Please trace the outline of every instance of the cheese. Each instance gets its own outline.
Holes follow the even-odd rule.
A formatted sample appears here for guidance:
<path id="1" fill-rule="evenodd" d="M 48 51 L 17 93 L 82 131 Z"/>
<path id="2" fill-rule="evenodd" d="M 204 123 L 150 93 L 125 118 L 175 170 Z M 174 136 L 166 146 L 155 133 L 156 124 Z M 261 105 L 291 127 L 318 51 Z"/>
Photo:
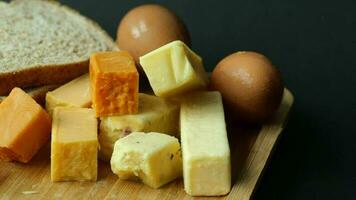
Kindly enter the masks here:
<path id="1" fill-rule="evenodd" d="M 138 89 L 139 75 L 135 66 L 135 62 L 132 56 L 127 51 L 120 51 L 116 52 L 104 52 L 93 54 L 90 58 L 90 76 L 92 92 L 93 106 L 96 112 L 96 116 L 100 117 L 116 115 L 132 114 L 137 113 L 138 107 Z"/>
<path id="2" fill-rule="evenodd" d="M 159 96 L 165 97 L 178 95 L 192 90 L 203 89 L 207 86 L 207 76 L 203 66 L 202 59 L 191 50 L 181 41 L 174 41 L 157 49 L 141 57 L 140 58 L 140 63 L 150 82 L 155 94 Z"/>
<path id="3" fill-rule="evenodd" d="M 45 143 L 48 139 L 50 135 L 51 123 L 50 117 L 42 107 L 38 104 L 27 94 L 19 88 L 14 88 L 9 95 L 0 105 L 0 160 L 11 161 L 17 161 L 25 163 L 29 162 L 31 159 Z"/>
<path id="4" fill-rule="evenodd" d="M 177 135 L 179 131 L 179 105 L 174 102 L 158 97 L 141 93 L 139 95 L 139 110 L 138 114 L 106 117 L 101 118 L 99 140 L 101 148 L 100 149 L 100 158 L 106 161 L 110 160 L 113 150 L 115 142 L 119 139 L 133 132 L 159 132 L 171 135 Z"/>
<path id="5" fill-rule="evenodd" d="M 158 188 L 182 175 L 182 164 L 180 146 L 178 140 L 174 137 L 158 133 L 145 133 L 135 132 L 124 138 L 119 140 L 115 144 L 114 152 L 111 161 L 111 167 L 113 172 L 118 175 L 121 180 L 139 180 L 151 187 Z"/>
<path id="6" fill-rule="evenodd" d="M 221 96 L 219 92 L 198 92 L 185 97 L 181 106 L 180 120 L 181 128 L 181 138 L 183 158 L 184 184 L 184 189 L 189 195 L 198 196 L 214 196 L 227 194 L 230 190 L 231 185 L 230 152 L 225 123 L 223 106 Z"/>
<path id="7" fill-rule="evenodd" d="M 48 112 L 52 115 L 53 111 L 55 107 L 70 107 L 87 108 L 91 106 L 91 97 L 90 88 L 89 75 L 85 74 L 73 80 L 51 92 L 48 92 L 46 96 L 46 108 Z"/>
<path id="8" fill-rule="evenodd" d="M 97 179 L 97 154 L 98 150 L 97 127 L 97 120 L 95 116 L 95 112 L 91 109 L 83 108 L 74 108 L 58 107 L 54 109 L 53 118 L 52 130 L 51 153 L 51 181 L 78 181 L 91 180 L 93 181 Z"/>

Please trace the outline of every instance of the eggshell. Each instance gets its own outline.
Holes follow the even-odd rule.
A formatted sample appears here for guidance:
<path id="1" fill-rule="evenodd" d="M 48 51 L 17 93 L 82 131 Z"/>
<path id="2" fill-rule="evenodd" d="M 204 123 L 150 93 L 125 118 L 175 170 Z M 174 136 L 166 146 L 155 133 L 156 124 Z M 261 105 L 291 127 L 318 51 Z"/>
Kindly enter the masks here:
<path id="1" fill-rule="evenodd" d="M 172 41 L 176 40 L 180 40 L 190 46 L 190 36 L 185 26 L 178 16 L 168 9 L 162 6 L 153 4 L 147 4 L 132 9 L 123 17 L 119 25 L 117 33 L 117 42 L 120 49 L 129 51 L 134 57 L 137 64 L 139 63 L 139 57 Z"/>
<path id="2" fill-rule="evenodd" d="M 270 118 L 279 106 L 282 98 L 284 88 L 282 79 L 280 73 L 267 57 L 255 52 L 238 52 L 228 56 L 220 61 L 212 73 L 210 86 L 213 90 L 217 90 L 221 92 L 224 102 L 227 107 L 227 112 L 231 112 L 241 120 L 250 123 L 260 123 Z"/>

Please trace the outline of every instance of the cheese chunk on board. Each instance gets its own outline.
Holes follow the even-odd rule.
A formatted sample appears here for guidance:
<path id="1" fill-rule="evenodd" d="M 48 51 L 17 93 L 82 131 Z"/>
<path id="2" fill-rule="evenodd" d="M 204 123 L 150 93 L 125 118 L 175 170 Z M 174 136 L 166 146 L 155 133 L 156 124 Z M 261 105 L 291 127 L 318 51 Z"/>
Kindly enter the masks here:
<path id="1" fill-rule="evenodd" d="M 51 121 L 50 117 L 45 110 L 20 88 L 14 88 L 9 95 L 0 105 L 0 160 L 7 161 L 17 161 L 25 163 L 29 162 L 31 159 L 45 143 L 50 136 L 51 125 Z"/>
<path id="2" fill-rule="evenodd" d="M 54 111 L 53 116 L 51 150 L 51 181 L 95 181 L 97 178 L 97 154 L 98 150 L 97 127 L 97 120 L 95 116 L 95 112 L 91 109 L 85 108 L 75 108 L 57 107 Z"/>
<path id="3" fill-rule="evenodd" d="M 109 161 L 113 151 L 115 142 L 119 139 L 130 134 L 132 132 L 158 132 L 167 134 L 177 136 L 179 131 L 179 112 L 180 106 L 175 102 L 159 97 L 141 93 L 139 95 L 139 111 L 137 114 L 117 116 L 105 117 L 101 118 L 99 140 L 101 146 L 99 155 L 102 160 Z"/>
<path id="4" fill-rule="evenodd" d="M 178 141 L 175 137 L 169 136 L 164 134 L 151 132 L 151 133 L 134 132 L 128 136 L 119 140 L 115 144 L 114 152 L 111 161 L 111 167 L 113 172 L 118 175 L 121 180 L 139 180 L 153 188 L 158 188 L 182 175 L 182 163 L 180 145 Z"/>
<path id="5" fill-rule="evenodd" d="M 212 196 L 225 195 L 230 191 L 231 185 L 231 175 L 230 152 L 226 129 L 222 99 L 219 92 L 198 92 L 184 97 L 181 107 L 180 118 L 181 135 L 182 151 L 183 155 L 184 187 L 185 191 L 190 195 L 195 196 Z"/>
<path id="6" fill-rule="evenodd" d="M 133 57 L 126 51 L 116 51 L 114 52 L 102 52 L 93 54 L 90 58 L 90 68 L 89 66 L 91 85 L 92 93 L 93 107 L 96 112 L 96 116 L 100 117 L 116 115 L 133 114 L 138 112 L 138 98 L 139 76 Z"/>
<path id="7" fill-rule="evenodd" d="M 53 91 L 47 93 L 46 98 L 46 110 L 52 115 L 53 111 L 55 107 L 70 107 L 87 108 L 91 106 L 91 98 L 90 85 L 89 74 L 85 74 L 67 83 Z"/>
<path id="8" fill-rule="evenodd" d="M 181 41 L 173 41 L 141 57 L 140 58 L 140 63 L 151 85 L 155 95 L 164 97 L 175 96 L 193 90 L 204 89 L 206 86 L 208 81 L 201 57 L 200 57 L 191 50 Z"/>

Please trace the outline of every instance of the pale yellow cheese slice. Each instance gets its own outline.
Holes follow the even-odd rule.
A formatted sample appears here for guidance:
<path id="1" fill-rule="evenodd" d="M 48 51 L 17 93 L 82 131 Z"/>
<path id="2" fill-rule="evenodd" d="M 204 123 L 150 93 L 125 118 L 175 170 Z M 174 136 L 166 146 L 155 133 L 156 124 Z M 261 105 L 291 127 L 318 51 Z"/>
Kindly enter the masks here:
<path id="1" fill-rule="evenodd" d="M 230 190 L 231 185 L 230 152 L 225 123 L 223 106 L 221 96 L 219 92 L 198 92 L 187 96 L 183 99 L 180 116 L 181 138 L 182 150 L 183 154 L 184 188 L 189 195 L 198 196 L 215 196 L 227 194 Z"/>
<path id="2" fill-rule="evenodd" d="M 175 102 L 151 95 L 140 93 L 139 96 L 139 111 L 137 114 L 106 117 L 101 118 L 99 140 L 101 148 L 100 149 L 100 158 L 105 161 L 109 161 L 112 154 L 115 142 L 119 139 L 130 134 L 132 132 L 159 132 L 176 136 L 179 131 L 179 105 Z"/>
<path id="3" fill-rule="evenodd" d="M 155 95 L 165 97 L 179 95 L 189 91 L 204 89 L 206 86 L 208 81 L 201 57 L 200 57 L 191 50 L 181 41 L 173 41 L 141 57 L 140 58 L 140 63 L 151 85 Z"/>
<path id="4" fill-rule="evenodd" d="M 164 134 L 151 132 L 151 133 L 134 132 L 128 136 L 117 141 L 115 144 L 113 155 L 111 159 L 111 167 L 113 172 L 118 175 L 121 180 L 139 180 L 151 187 L 158 188 L 167 183 L 182 175 L 182 164 L 179 140 L 174 137 Z"/>
<path id="5" fill-rule="evenodd" d="M 89 75 L 85 74 L 67 83 L 53 91 L 47 93 L 46 98 L 46 109 L 51 115 L 55 107 L 79 107 L 86 108 L 91 106 L 91 99 L 90 86 Z"/>

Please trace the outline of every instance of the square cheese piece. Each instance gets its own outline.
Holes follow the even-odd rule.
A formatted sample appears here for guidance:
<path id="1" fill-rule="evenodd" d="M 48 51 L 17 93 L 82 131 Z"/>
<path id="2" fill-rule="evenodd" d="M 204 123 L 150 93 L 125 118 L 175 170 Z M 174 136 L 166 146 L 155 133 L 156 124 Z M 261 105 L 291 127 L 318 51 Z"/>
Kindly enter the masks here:
<path id="1" fill-rule="evenodd" d="M 91 106 L 91 98 L 90 85 L 89 74 L 85 74 L 69 82 L 53 91 L 46 93 L 46 108 L 48 112 L 52 115 L 53 111 L 55 107 L 70 107 L 87 108 Z"/>
<path id="2" fill-rule="evenodd" d="M 140 58 L 140 63 L 149 80 L 151 86 L 154 91 L 155 95 L 165 97 L 178 95 L 193 90 L 203 89 L 206 87 L 208 79 L 202 63 L 202 59 L 185 45 L 182 41 L 173 41 L 141 57 Z"/>
<path id="3" fill-rule="evenodd" d="M 90 58 L 90 76 L 92 93 L 93 107 L 96 112 L 96 116 L 100 117 L 116 115 L 132 114 L 137 113 L 138 107 L 138 97 L 139 77 L 133 57 L 126 51 L 118 51 L 114 52 L 102 52 L 93 54 Z"/>
<path id="4" fill-rule="evenodd" d="M 139 95 L 139 111 L 137 114 L 117 116 L 105 117 L 101 118 L 99 139 L 100 145 L 100 158 L 106 161 L 110 160 L 114 147 L 115 142 L 119 139 L 130 134 L 132 132 L 158 132 L 176 136 L 179 131 L 179 112 L 180 106 L 176 103 L 163 98 L 141 93 Z"/>
<path id="5" fill-rule="evenodd" d="M 38 104 L 27 94 L 19 88 L 14 88 L 9 95 L 0 105 L 0 160 L 7 161 L 17 161 L 25 163 L 29 162 L 31 159 L 46 142 L 50 138 L 51 125 L 51 121 L 50 117 L 44 109 Z"/>
<path id="6" fill-rule="evenodd" d="M 183 152 L 184 189 L 189 195 L 198 196 L 212 196 L 225 195 L 230 191 L 231 185 L 231 177 L 230 154 L 229 146 L 226 129 L 222 99 L 219 92 L 198 92 L 185 97 L 182 103 L 180 116 L 181 132 L 182 154 Z"/>
<path id="7" fill-rule="evenodd" d="M 116 141 L 113 155 L 111 159 L 111 167 L 113 172 L 118 175 L 121 180 L 140 180 L 147 185 L 153 188 L 158 188 L 182 175 L 182 164 L 180 146 L 178 140 L 174 137 L 158 133 L 149 133 L 135 132 L 126 137 Z"/>
<path id="8" fill-rule="evenodd" d="M 97 127 L 97 120 L 95 116 L 95 112 L 91 109 L 83 108 L 74 108 L 58 107 L 54 109 L 53 118 L 52 130 L 51 153 L 51 181 L 84 181 L 88 180 L 95 181 L 97 178 L 97 154 L 98 150 Z"/>

